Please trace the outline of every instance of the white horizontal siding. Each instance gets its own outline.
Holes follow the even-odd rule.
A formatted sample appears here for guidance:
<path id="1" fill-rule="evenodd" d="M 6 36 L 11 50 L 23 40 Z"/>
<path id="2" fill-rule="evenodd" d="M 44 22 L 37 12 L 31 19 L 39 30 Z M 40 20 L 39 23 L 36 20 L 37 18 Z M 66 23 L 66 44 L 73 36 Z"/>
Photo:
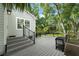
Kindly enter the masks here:
<path id="1" fill-rule="evenodd" d="M 0 44 L 1 46 L 3 42 L 2 42 L 4 39 L 4 15 L 3 8 L 1 8 L 1 3 L 0 5 Z"/>
<path id="2" fill-rule="evenodd" d="M 5 24 L 0 24 L 0 32 L 4 32 L 3 29 L 4 31 L 4 26 L 3 25 Z"/>
<path id="3" fill-rule="evenodd" d="M 0 56 L 4 51 L 4 10 L 2 6 L 2 4 L 0 4 Z"/>
<path id="4" fill-rule="evenodd" d="M 15 33 L 17 37 L 23 36 L 23 30 L 22 29 L 20 30 L 21 29 L 16 29 L 17 25 L 16 27 L 17 23 L 15 25 L 16 19 L 17 18 L 21 18 L 29 21 L 30 23 L 30 28 L 29 29 L 35 32 L 35 27 L 36 23 L 35 25 L 35 20 L 34 16 L 33 16 L 28 13 L 15 10 L 12 11 L 13 16 L 11 17 L 14 23 L 13 25 L 15 26 L 16 33 L 14 32 Z M 14 19 L 13 20 L 13 18 L 14 18 Z M 11 25 L 10 24 L 10 26 L 11 26 Z M 13 26 L 13 28 L 14 28 L 14 27 Z M 11 32 L 10 31 L 10 33 L 11 33 Z"/>

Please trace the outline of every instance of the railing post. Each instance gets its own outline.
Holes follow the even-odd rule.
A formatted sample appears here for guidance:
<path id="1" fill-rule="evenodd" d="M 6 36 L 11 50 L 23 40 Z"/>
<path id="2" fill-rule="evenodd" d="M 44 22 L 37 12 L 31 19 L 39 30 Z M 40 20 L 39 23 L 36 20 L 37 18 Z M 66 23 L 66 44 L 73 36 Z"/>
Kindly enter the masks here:
<path id="1" fill-rule="evenodd" d="M 35 36 L 36 36 L 34 32 L 34 38 L 32 39 L 34 39 L 33 43 L 35 44 Z"/>
<path id="2" fill-rule="evenodd" d="M 28 30 L 29 38 L 30 36 L 30 30 Z"/>
<path id="3" fill-rule="evenodd" d="M 25 37 L 25 26 L 23 24 L 23 37 Z"/>
<path id="4" fill-rule="evenodd" d="M 7 43 L 5 46 L 5 49 L 4 56 L 7 52 Z"/>

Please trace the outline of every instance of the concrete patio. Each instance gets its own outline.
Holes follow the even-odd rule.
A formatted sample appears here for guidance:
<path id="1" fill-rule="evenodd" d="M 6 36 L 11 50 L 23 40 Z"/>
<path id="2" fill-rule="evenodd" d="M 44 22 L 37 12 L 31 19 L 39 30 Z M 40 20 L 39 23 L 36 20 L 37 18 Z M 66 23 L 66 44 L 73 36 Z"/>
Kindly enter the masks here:
<path id="1" fill-rule="evenodd" d="M 6 56 L 64 56 L 64 52 L 60 51 L 55 49 L 55 37 L 45 36 L 40 37 L 36 38 L 36 43 L 34 44 L 32 44 L 32 41 L 30 41 L 28 46 L 24 46 L 23 48 L 17 50 L 6 54 Z"/>

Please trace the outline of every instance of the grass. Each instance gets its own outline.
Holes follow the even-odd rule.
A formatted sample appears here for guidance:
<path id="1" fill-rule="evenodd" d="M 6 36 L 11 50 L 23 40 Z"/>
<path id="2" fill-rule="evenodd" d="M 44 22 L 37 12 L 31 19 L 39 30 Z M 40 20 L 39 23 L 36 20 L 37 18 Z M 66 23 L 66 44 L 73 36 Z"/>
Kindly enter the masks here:
<path id="1" fill-rule="evenodd" d="M 65 35 L 63 34 L 46 34 L 49 36 L 59 37 L 63 37 Z"/>

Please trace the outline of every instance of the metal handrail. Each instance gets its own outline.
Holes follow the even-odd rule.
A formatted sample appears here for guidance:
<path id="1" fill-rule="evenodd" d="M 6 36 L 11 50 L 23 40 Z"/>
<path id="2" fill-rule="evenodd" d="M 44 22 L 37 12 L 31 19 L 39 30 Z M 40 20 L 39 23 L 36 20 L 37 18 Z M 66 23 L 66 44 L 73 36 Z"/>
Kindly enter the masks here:
<path id="1" fill-rule="evenodd" d="M 34 32 L 28 28 L 26 26 L 25 28 L 34 33 L 36 32 Z"/>
<path id="2" fill-rule="evenodd" d="M 23 25 L 23 35 L 24 37 L 27 37 L 32 40 L 35 45 L 35 37 L 36 35 L 35 35 L 35 32 L 32 31 L 33 31 L 28 28 L 26 26 Z M 33 35 L 30 35 L 30 34 L 33 34 Z M 26 30 L 28 30 L 26 31 Z M 28 32 L 26 33 L 26 32 Z M 27 34 L 27 33 L 29 33 Z M 28 36 L 27 36 L 28 35 Z"/>

